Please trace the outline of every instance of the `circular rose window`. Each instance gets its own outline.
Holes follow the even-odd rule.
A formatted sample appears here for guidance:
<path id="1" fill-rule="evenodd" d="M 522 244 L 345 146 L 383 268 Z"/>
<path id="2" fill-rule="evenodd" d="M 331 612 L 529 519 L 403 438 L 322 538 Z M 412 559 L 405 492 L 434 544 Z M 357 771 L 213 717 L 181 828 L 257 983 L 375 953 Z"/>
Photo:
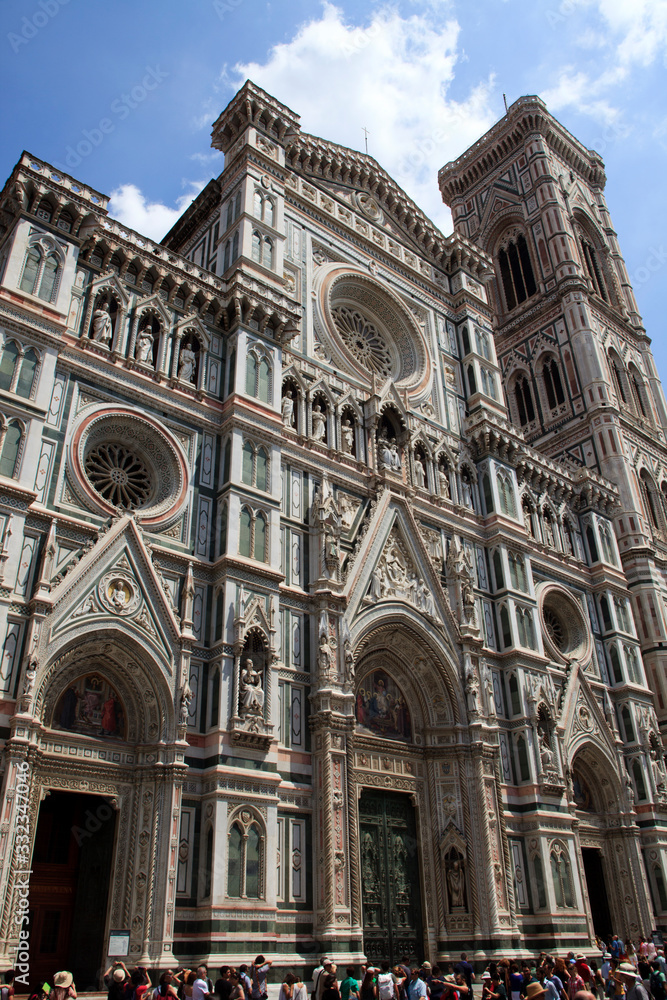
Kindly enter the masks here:
<path id="1" fill-rule="evenodd" d="M 550 657 L 558 662 L 566 662 L 574 660 L 587 661 L 590 657 L 592 650 L 592 642 L 586 618 L 578 601 L 566 588 L 555 584 L 544 584 L 538 591 L 540 603 L 540 614 L 545 650 Z"/>
<path id="2" fill-rule="evenodd" d="M 384 381 L 390 379 L 402 389 L 406 389 L 412 394 L 426 393 L 430 387 L 431 369 L 428 349 L 424 334 L 407 305 L 390 287 L 360 268 L 352 268 L 338 264 L 329 264 L 318 268 L 314 281 L 316 294 L 315 318 L 317 334 L 329 347 L 333 364 L 368 384 L 373 379 Z"/>
<path id="3" fill-rule="evenodd" d="M 84 414 L 73 434 L 69 452 L 69 463 L 74 489 L 84 502 L 103 513 L 133 512 L 145 526 L 163 527 L 172 522 L 180 512 L 187 496 L 188 484 L 188 467 L 180 447 L 164 426 L 152 418 L 121 407 L 109 405 Z"/>

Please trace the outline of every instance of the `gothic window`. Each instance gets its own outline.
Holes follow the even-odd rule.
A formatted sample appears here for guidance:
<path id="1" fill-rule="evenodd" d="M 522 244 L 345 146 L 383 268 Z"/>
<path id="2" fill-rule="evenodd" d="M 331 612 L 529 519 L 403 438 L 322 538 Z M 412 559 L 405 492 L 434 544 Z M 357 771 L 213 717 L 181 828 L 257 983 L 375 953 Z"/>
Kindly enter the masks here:
<path id="1" fill-rule="evenodd" d="M 617 621 L 620 629 L 625 632 L 631 632 L 628 609 L 626 601 L 622 598 L 618 597 L 614 597 L 614 604 L 616 612 Z"/>
<path id="2" fill-rule="evenodd" d="M 509 680 L 509 686 L 511 710 L 514 717 L 522 714 L 522 710 L 517 678 L 516 674 L 511 674 Z"/>
<path id="3" fill-rule="evenodd" d="M 24 428 L 20 421 L 13 419 L 6 423 L 4 418 L 0 418 L 0 475 L 13 479 L 17 474 L 24 433 Z"/>
<path id="4" fill-rule="evenodd" d="M 644 686 L 637 648 L 633 646 L 624 646 L 625 657 L 630 680 L 639 685 Z"/>
<path id="5" fill-rule="evenodd" d="M 258 358 L 254 351 L 250 351 L 247 356 L 246 365 L 246 393 L 268 404 L 270 402 L 271 382 L 271 371 L 268 359 L 264 358 Z"/>
<path id="6" fill-rule="evenodd" d="M 532 613 L 528 608 L 516 607 L 516 614 L 517 624 L 519 639 L 519 644 L 525 648 L 533 649 L 535 646 L 535 642 Z"/>
<path id="7" fill-rule="evenodd" d="M 247 440 L 243 445 L 242 468 L 242 482 L 265 492 L 268 492 L 268 456 L 265 447 L 257 447 Z"/>
<path id="8" fill-rule="evenodd" d="M 630 743 L 635 742 L 635 735 L 632 723 L 630 712 L 627 706 L 623 706 L 621 713 L 621 715 L 626 742 Z"/>
<path id="9" fill-rule="evenodd" d="M 484 502 L 487 515 L 493 512 L 494 509 L 493 498 L 490 481 L 488 473 L 484 472 L 482 479 L 482 489 L 484 498 Z"/>
<path id="10" fill-rule="evenodd" d="M 497 399 L 494 374 L 483 367 L 480 368 L 481 373 L 483 392 L 492 399 Z"/>
<path id="11" fill-rule="evenodd" d="M 223 273 L 227 271 L 234 262 L 239 257 L 239 234 L 237 230 L 231 237 L 226 240 L 225 245 L 223 265 Z"/>
<path id="12" fill-rule="evenodd" d="M 231 825 L 228 837 L 228 864 L 227 895 L 232 898 L 253 899 L 263 899 L 264 860 L 264 837 L 254 816 L 249 810 L 243 810 Z"/>
<path id="13" fill-rule="evenodd" d="M 594 292 L 606 301 L 610 301 L 607 288 L 603 275 L 603 271 L 599 263 L 597 250 L 587 238 L 582 235 L 580 239 L 582 254 L 585 264 Z"/>
<path id="14" fill-rule="evenodd" d="M 274 227 L 274 204 L 272 198 L 268 195 L 259 190 L 255 190 L 253 202 L 253 210 L 255 218 L 270 226 Z"/>
<path id="15" fill-rule="evenodd" d="M 570 865 L 564 845 L 556 841 L 551 845 L 550 856 L 551 870 L 557 907 L 570 907 L 574 906 Z"/>
<path id="16" fill-rule="evenodd" d="M 464 357 L 471 353 L 470 335 L 467 326 L 464 326 L 461 331 L 462 344 L 463 356 Z"/>
<path id="17" fill-rule="evenodd" d="M 239 543 L 239 554 L 247 558 L 252 558 L 261 562 L 267 562 L 267 547 L 268 525 L 266 516 L 262 511 L 257 512 L 245 506 L 241 509 L 240 520 Z"/>
<path id="18" fill-rule="evenodd" d="M 559 367 L 554 358 L 549 358 L 544 364 L 542 368 L 542 377 L 549 407 L 552 410 L 564 403 L 565 399 Z"/>
<path id="19" fill-rule="evenodd" d="M 653 872 L 655 884 L 657 890 L 659 902 L 659 909 L 663 912 L 667 910 L 667 893 L 665 887 L 664 875 L 661 866 L 656 864 L 653 868 Z"/>
<path id="20" fill-rule="evenodd" d="M 634 781 L 636 793 L 638 801 L 645 801 L 647 798 L 646 788 L 641 764 L 639 760 L 635 759 L 632 763 L 632 774 Z"/>
<path id="21" fill-rule="evenodd" d="M 470 395 L 474 395 L 477 391 L 476 381 L 474 369 L 473 365 L 467 365 L 467 374 L 469 393 Z"/>
<path id="22" fill-rule="evenodd" d="M 501 512 L 511 517 L 516 517 L 516 509 L 513 486 L 510 478 L 506 473 L 497 472 L 497 487 Z"/>
<path id="23" fill-rule="evenodd" d="M 491 353 L 489 336 L 487 332 L 477 328 L 476 331 L 476 336 L 478 353 L 487 360 L 491 360 Z"/>
<path id="24" fill-rule="evenodd" d="M 612 667 L 612 674 L 614 682 L 618 684 L 622 683 L 624 679 L 618 650 L 615 643 L 609 646 L 609 655 Z"/>
<path id="25" fill-rule="evenodd" d="M 0 389 L 7 391 L 11 389 L 20 357 L 20 349 L 16 343 L 10 340 L 5 342 L 0 360 Z"/>
<path id="26" fill-rule="evenodd" d="M 495 589 L 498 590 L 504 588 L 504 576 L 502 564 L 502 559 L 500 550 L 496 549 L 493 553 L 493 565 L 495 580 Z"/>
<path id="27" fill-rule="evenodd" d="M 628 399 L 625 388 L 625 383 L 626 375 L 621 361 L 616 352 L 610 351 L 608 355 L 608 359 L 613 382 L 619 404 L 628 404 Z"/>
<path id="28" fill-rule="evenodd" d="M 648 419 L 650 415 L 650 409 L 643 379 L 635 365 L 631 364 L 628 367 L 628 377 L 632 398 L 637 416 Z"/>
<path id="29" fill-rule="evenodd" d="M 612 623 L 608 600 L 606 596 L 602 595 L 600 598 L 600 606 L 604 630 L 607 631 L 612 631 Z"/>
<path id="30" fill-rule="evenodd" d="M 508 610 L 506 605 L 502 605 L 500 609 L 500 616 L 501 628 L 503 639 L 503 644 L 504 648 L 508 648 L 512 646 L 512 635 Z"/>
<path id="31" fill-rule="evenodd" d="M 591 525 L 590 524 L 586 526 L 586 537 L 591 563 L 599 562 L 599 557 L 595 538 L 595 534 Z"/>
<path id="32" fill-rule="evenodd" d="M 616 566 L 615 550 L 610 527 L 606 522 L 598 521 L 598 527 L 602 550 L 605 561 Z"/>
<path id="33" fill-rule="evenodd" d="M 511 581 L 513 588 L 526 593 L 528 589 L 526 569 L 523 555 L 519 553 L 509 552 L 508 557 Z"/>
<path id="34" fill-rule="evenodd" d="M 538 853 L 533 858 L 533 863 L 534 883 L 537 895 L 537 907 L 540 909 L 546 908 L 547 905 L 546 890 L 542 860 Z"/>
<path id="35" fill-rule="evenodd" d="M 240 188 L 232 194 L 227 204 L 225 229 L 228 229 L 238 218 L 240 214 L 241 202 L 241 191 Z"/>
<path id="36" fill-rule="evenodd" d="M 37 247 L 32 247 L 28 253 L 25 262 L 20 287 L 22 291 L 35 295 L 50 303 L 55 297 L 57 291 L 58 281 L 61 270 L 60 258 L 54 253 L 42 253 Z"/>
<path id="37" fill-rule="evenodd" d="M 537 289 L 527 244 L 524 235 L 520 234 L 499 250 L 498 260 L 502 284 L 505 296 L 506 306 L 508 311 L 535 294 Z"/>
<path id="38" fill-rule="evenodd" d="M 519 769 L 519 777 L 522 782 L 530 780 L 530 772 L 527 749 L 526 740 L 523 733 L 516 738 L 516 747 Z"/>
<path id="39" fill-rule="evenodd" d="M 261 234 L 258 230 L 254 230 L 252 236 L 252 259 L 267 268 L 273 268 L 273 242 L 269 236 Z"/>
<path id="40" fill-rule="evenodd" d="M 658 505 L 655 488 L 652 480 L 645 469 L 640 473 L 639 484 L 648 521 L 654 530 L 660 530 L 660 524 L 658 510 Z"/>

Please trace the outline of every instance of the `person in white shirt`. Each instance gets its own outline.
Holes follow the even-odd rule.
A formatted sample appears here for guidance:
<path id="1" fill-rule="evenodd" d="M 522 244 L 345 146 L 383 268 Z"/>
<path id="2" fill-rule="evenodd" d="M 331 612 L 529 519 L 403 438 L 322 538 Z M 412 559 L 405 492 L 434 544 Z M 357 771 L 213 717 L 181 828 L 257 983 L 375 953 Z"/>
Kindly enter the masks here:
<path id="1" fill-rule="evenodd" d="M 192 1000 L 213 1000 L 213 994 L 209 989 L 209 985 L 207 977 L 207 970 L 205 966 L 200 966 L 197 970 L 197 978 L 193 984 L 192 993 Z"/>

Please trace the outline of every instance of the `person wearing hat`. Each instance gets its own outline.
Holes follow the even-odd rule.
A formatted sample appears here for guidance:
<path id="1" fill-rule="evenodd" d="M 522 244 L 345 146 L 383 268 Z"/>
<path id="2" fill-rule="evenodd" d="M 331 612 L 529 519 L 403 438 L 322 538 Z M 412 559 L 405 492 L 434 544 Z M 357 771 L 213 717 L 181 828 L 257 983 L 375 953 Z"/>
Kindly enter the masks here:
<path id="1" fill-rule="evenodd" d="M 326 978 L 331 972 L 331 967 L 334 961 L 328 956 L 323 956 L 321 962 L 322 968 L 316 970 L 313 974 L 313 992 L 312 994 L 313 1000 L 321 1000 L 322 995 L 324 988 L 324 982 Z M 253 1000 L 258 1000 L 254 996 L 253 991 Z"/>
<path id="2" fill-rule="evenodd" d="M 615 973 L 615 979 L 626 991 L 626 1000 L 649 1000 L 649 995 L 644 985 L 639 978 L 637 971 L 632 963 L 628 962 L 621 962 L 618 966 Z"/>
<path id="3" fill-rule="evenodd" d="M 539 982 L 535 981 L 528 984 L 525 990 L 525 1000 L 543 1000 L 547 991 Z"/>
<path id="4" fill-rule="evenodd" d="M 60 971 L 55 974 L 54 979 L 54 987 L 52 993 L 54 1000 L 67 1000 L 67 998 L 76 998 L 77 994 L 73 979 L 72 973 L 67 971 Z"/>

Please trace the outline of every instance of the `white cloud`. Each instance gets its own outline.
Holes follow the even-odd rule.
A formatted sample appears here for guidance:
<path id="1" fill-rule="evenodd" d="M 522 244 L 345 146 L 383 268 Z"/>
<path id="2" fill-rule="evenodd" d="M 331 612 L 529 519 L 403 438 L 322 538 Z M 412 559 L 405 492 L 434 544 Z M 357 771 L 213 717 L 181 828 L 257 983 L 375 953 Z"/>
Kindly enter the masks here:
<path id="1" fill-rule="evenodd" d="M 150 202 L 140 189 L 135 185 L 130 183 L 124 184 L 112 191 L 108 207 L 110 216 L 125 226 L 136 231 L 142 235 L 157 241 L 163 238 L 207 182 L 188 182 L 189 191 L 177 200 L 175 208 L 156 202 Z"/>
<path id="2" fill-rule="evenodd" d="M 459 25 L 454 19 L 438 19 L 436 5 L 406 18 L 391 8 L 379 8 L 364 27 L 347 24 L 340 9 L 325 2 L 321 16 L 304 24 L 291 41 L 274 46 L 265 62 L 235 65 L 230 83 L 237 88 L 248 77 L 301 115 L 302 130 L 359 150 L 364 150 L 364 126 L 369 129 L 368 146 L 369 152 L 441 228 L 451 229 L 450 215 L 440 199 L 436 173 L 443 164 L 459 155 L 485 132 L 498 115 L 490 108 L 491 76 L 458 102 L 447 95 L 459 58 Z"/>

